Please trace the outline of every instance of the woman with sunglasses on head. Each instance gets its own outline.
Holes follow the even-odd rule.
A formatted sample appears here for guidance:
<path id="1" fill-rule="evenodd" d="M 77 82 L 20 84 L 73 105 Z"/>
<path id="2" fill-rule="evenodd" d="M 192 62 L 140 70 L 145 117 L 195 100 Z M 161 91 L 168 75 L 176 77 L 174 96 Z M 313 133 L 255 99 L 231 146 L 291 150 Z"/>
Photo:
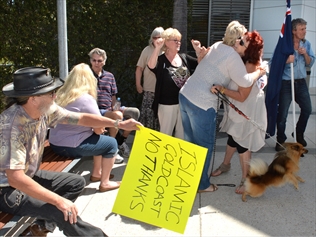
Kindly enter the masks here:
<path id="1" fill-rule="evenodd" d="M 242 116 L 226 104 L 224 105 L 225 111 L 223 119 L 220 125 L 221 129 L 220 131 L 228 133 L 228 139 L 224 159 L 222 163 L 212 174 L 212 176 L 218 176 L 221 174 L 230 170 L 232 156 L 237 149 L 239 155 L 242 172 L 242 177 L 241 182 L 235 191 L 238 195 L 244 193 L 244 182 L 249 169 L 249 164 L 251 157 L 251 152 L 257 151 L 265 145 L 265 132 L 267 124 L 267 117 L 265 103 L 265 98 L 263 89 L 267 83 L 266 74 L 262 77 L 258 79 L 251 87 L 245 88 L 238 86 L 233 80 L 228 84 L 227 88 L 219 85 L 213 87 L 212 92 L 217 93 L 217 90 L 229 97 L 230 102 L 246 115 L 257 124 L 255 125 Z M 261 58 L 263 51 L 263 39 L 257 31 L 247 32 L 239 41 L 239 46 L 237 43 L 236 51 L 240 54 L 248 72 L 252 72 L 256 70 L 257 67 L 264 67 L 261 62 Z M 247 48 L 244 51 L 240 48 Z"/>
<path id="2" fill-rule="evenodd" d="M 189 77 L 194 71 L 197 65 L 197 59 L 185 54 L 179 54 L 181 43 L 181 34 L 177 29 L 169 28 L 162 33 L 160 38 L 154 41 L 155 48 L 148 62 L 148 67 L 156 76 L 156 80 L 155 95 L 153 105 L 154 115 L 159 118 L 160 132 L 183 139 L 183 129 L 180 111 L 179 108 L 179 91 Z M 165 53 L 159 56 L 160 50 L 163 50 Z"/>
<path id="3" fill-rule="evenodd" d="M 184 138 L 188 141 L 207 148 L 208 150 L 198 190 L 198 192 L 212 192 L 218 189 L 216 185 L 210 183 L 208 172 L 212 156 L 215 139 L 216 129 L 216 120 L 218 99 L 216 95 L 210 92 L 213 85 L 218 84 L 227 87 L 230 81 L 234 81 L 237 85 L 244 87 L 248 87 L 252 85 L 254 80 L 258 79 L 262 75 L 266 73 L 258 67 L 253 73 L 248 74 L 240 55 L 236 52 L 235 47 L 243 53 L 247 48 L 240 46 L 240 39 L 246 31 L 246 28 L 237 21 L 233 21 L 227 27 L 223 41 L 213 44 L 208 52 L 199 63 L 193 75 L 188 79 L 186 83 L 182 88 L 179 95 L 180 107 L 184 130 Z"/>

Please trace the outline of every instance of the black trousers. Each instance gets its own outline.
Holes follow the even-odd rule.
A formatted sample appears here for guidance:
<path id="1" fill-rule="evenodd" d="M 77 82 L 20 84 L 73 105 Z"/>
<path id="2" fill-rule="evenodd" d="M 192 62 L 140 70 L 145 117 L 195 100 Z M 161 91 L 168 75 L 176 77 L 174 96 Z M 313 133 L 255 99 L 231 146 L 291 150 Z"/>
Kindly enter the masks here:
<path id="1" fill-rule="evenodd" d="M 78 216 L 77 219 L 77 223 L 71 225 L 69 221 L 64 221 L 64 214 L 55 206 L 31 197 L 22 192 L 11 187 L 0 188 L 0 210 L 14 215 L 36 217 L 38 221 L 45 225 L 46 229 L 53 231 L 57 225 L 66 236 L 107 236 L 102 230 L 84 221 Z M 79 175 L 68 173 L 54 172 L 39 170 L 33 178 L 37 182 L 42 186 L 53 192 L 57 193 L 59 195 L 74 202 L 85 187 L 85 179 Z"/>

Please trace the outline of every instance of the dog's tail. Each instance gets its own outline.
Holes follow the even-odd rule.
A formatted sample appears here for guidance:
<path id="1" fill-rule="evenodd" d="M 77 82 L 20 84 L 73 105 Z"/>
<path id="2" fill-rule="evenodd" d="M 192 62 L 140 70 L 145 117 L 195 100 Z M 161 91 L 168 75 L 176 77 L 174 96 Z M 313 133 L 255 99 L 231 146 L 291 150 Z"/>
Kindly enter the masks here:
<path id="1" fill-rule="evenodd" d="M 250 164 L 249 172 L 249 176 L 251 176 L 251 177 L 264 175 L 268 170 L 268 164 L 261 159 L 257 158 L 253 159 L 251 159 Z"/>

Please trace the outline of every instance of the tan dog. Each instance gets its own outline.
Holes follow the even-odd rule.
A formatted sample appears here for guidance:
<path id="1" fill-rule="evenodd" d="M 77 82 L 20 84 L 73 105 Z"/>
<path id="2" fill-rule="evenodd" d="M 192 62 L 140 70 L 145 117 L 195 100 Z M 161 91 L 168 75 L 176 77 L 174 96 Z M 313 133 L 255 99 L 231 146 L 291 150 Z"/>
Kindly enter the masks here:
<path id="1" fill-rule="evenodd" d="M 285 150 L 277 153 L 272 163 L 268 167 L 267 163 L 260 159 L 255 159 L 251 160 L 250 165 L 249 172 L 245 182 L 245 190 L 242 196 L 242 199 L 245 203 L 246 199 L 246 196 L 257 197 L 261 196 L 265 191 L 267 187 L 272 186 L 277 187 L 283 185 L 288 182 L 293 184 L 298 191 L 298 182 L 305 182 L 302 178 L 295 174 L 299 171 L 299 163 L 300 157 L 304 154 L 308 152 L 301 144 L 297 143 L 284 143 Z"/>

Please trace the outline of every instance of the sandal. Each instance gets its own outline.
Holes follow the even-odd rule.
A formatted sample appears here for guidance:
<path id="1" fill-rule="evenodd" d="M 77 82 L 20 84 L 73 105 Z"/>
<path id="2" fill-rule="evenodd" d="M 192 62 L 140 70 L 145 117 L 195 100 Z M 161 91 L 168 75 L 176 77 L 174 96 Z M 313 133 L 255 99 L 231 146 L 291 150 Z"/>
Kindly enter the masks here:
<path id="1" fill-rule="evenodd" d="M 215 176 L 213 177 L 217 176 L 221 175 L 221 174 L 229 171 L 231 167 L 231 164 L 225 165 L 227 164 L 222 163 L 216 170 L 211 173 L 211 176 Z M 218 174 L 214 174 L 218 172 L 219 172 L 221 173 Z"/>
<path id="2" fill-rule="evenodd" d="M 245 188 L 244 183 L 246 179 L 244 178 L 243 177 L 238 187 L 236 188 L 235 193 L 239 194 L 243 194 L 245 190 Z"/>
<path id="3" fill-rule="evenodd" d="M 198 193 L 211 192 L 215 192 L 217 189 L 218 191 L 218 189 L 217 185 L 213 184 L 210 184 L 209 188 L 202 190 L 198 190 Z M 212 187 L 212 190 L 209 190 L 210 187 Z"/>

